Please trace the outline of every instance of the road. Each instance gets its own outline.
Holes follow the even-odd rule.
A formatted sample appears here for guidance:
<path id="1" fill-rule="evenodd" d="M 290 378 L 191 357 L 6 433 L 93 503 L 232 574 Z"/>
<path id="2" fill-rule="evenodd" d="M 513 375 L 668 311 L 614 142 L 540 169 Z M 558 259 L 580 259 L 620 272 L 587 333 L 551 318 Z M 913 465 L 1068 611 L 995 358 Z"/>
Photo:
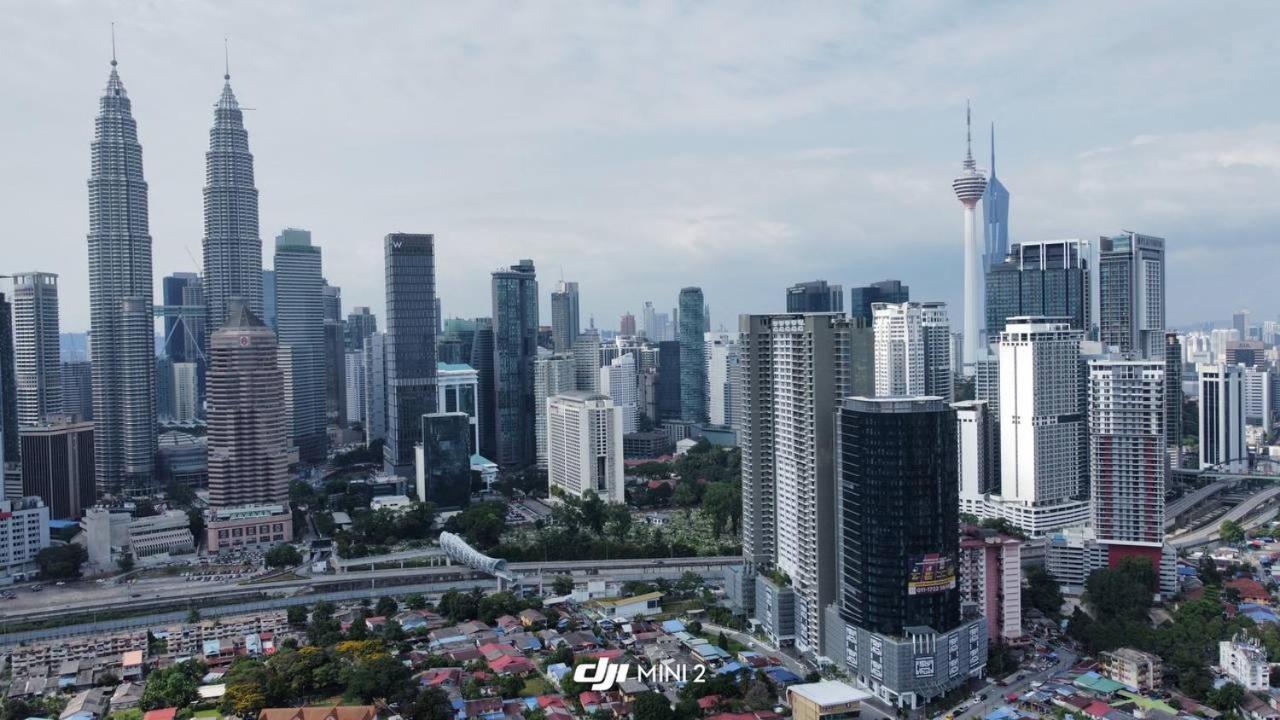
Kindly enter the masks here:
<path id="1" fill-rule="evenodd" d="M 1170 503 L 1166 507 L 1165 529 L 1170 530 L 1176 526 L 1179 516 L 1191 508 L 1225 489 L 1229 483 L 1222 481 L 1218 481 L 1196 490 Z"/>
<path id="2" fill-rule="evenodd" d="M 800 678 L 804 678 L 813 669 L 796 658 L 780 650 L 759 641 L 749 634 L 707 622 L 703 622 L 702 626 L 705 631 L 712 633 L 722 632 L 729 638 L 749 648 L 753 651 L 766 655 L 779 658 L 785 667 Z"/>
<path id="3" fill-rule="evenodd" d="M 1072 651 L 1061 646 L 1051 645 L 1050 649 L 1059 654 L 1058 663 L 1038 672 L 1027 672 L 1023 680 L 1014 682 L 1004 687 L 994 684 L 989 684 L 986 689 L 987 699 L 962 713 L 955 713 L 955 720 L 974 720 L 982 718 L 1001 706 L 1008 704 L 1004 697 L 1011 693 L 1022 693 L 1030 689 L 1031 682 L 1043 682 L 1055 675 L 1068 669 L 1075 664 L 1078 655 Z"/>
<path id="4" fill-rule="evenodd" d="M 1191 532 L 1180 535 L 1167 536 L 1167 544 L 1177 549 L 1187 548 L 1219 541 L 1218 530 L 1220 523 L 1229 520 L 1239 521 L 1248 516 L 1265 503 L 1280 495 L 1280 486 L 1275 486 L 1256 494 L 1233 508 L 1215 522 Z"/>

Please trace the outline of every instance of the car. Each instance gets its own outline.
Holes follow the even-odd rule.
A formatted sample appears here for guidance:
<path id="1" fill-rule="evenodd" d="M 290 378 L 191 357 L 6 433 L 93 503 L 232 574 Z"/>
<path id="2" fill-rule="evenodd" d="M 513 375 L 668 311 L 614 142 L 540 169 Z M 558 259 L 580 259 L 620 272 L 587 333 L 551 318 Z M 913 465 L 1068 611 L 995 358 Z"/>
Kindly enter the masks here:
<path id="1" fill-rule="evenodd" d="M 1020 673 L 1017 677 L 1017 680 L 1020 681 L 1025 680 L 1026 676 L 1024 673 Z"/>
<path id="2" fill-rule="evenodd" d="M 55 584 L 56 586 L 61 587 L 66 585 L 66 581 L 57 581 Z"/>

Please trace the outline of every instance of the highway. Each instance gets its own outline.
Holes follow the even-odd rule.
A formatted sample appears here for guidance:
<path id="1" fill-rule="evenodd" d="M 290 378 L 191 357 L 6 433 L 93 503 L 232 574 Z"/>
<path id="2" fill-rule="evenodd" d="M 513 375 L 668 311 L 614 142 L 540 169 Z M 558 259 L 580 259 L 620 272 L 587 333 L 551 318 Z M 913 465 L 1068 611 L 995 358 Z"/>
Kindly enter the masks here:
<path id="1" fill-rule="evenodd" d="M 1176 524 L 1178 519 L 1183 513 L 1216 494 L 1220 492 L 1230 484 L 1226 481 L 1217 481 L 1177 499 L 1166 506 L 1165 517 L 1165 526 L 1166 530 L 1172 529 Z"/>
<path id="2" fill-rule="evenodd" d="M 1169 535 L 1166 539 L 1167 544 L 1177 549 L 1194 547 L 1219 541 L 1218 528 L 1221 522 L 1229 520 L 1240 521 L 1253 513 L 1261 506 L 1280 495 L 1280 486 L 1269 488 L 1252 496 L 1229 511 L 1215 522 L 1190 532 L 1179 535 Z M 1262 518 L 1252 518 L 1256 522 Z"/>

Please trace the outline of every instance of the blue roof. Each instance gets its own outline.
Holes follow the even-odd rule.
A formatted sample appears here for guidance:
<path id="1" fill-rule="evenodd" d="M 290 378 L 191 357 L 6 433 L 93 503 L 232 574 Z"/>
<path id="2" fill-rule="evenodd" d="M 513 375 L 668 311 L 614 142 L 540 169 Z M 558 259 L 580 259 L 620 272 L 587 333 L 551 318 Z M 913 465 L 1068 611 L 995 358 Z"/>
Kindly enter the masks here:
<path id="1" fill-rule="evenodd" d="M 484 457 L 477 452 L 470 457 L 470 464 L 474 466 L 479 465 L 487 464 L 496 466 L 496 464 Z"/>
<path id="2" fill-rule="evenodd" d="M 745 668 L 741 664 L 735 661 L 727 663 L 719 669 L 717 670 L 717 674 L 724 675 L 736 673 L 741 671 Z"/>
<path id="3" fill-rule="evenodd" d="M 685 632 L 685 626 L 680 620 L 673 620 L 662 621 L 661 626 L 664 631 L 670 633 Z"/>
<path id="4" fill-rule="evenodd" d="M 75 528 L 79 527 L 79 522 L 75 520 L 63 519 L 56 519 L 48 521 L 51 529 L 58 529 Z"/>
<path id="5" fill-rule="evenodd" d="M 570 671 L 570 669 L 568 665 L 564 663 L 553 663 L 555 664 L 548 665 L 546 669 L 547 673 L 555 677 L 557 681 Z"/>
<path id="6" fill-rule="evenodd" d="M 793 683 L 800 682 L 802 678 L 783 667 L 772 667 L 765 671 L 774 681 L 784 683 Z"/>
<path id="7" fill-rule="evenodd" d="M 474 368 L 467 364 L 463 363 L 453 363 L 437 362 L 437 371 L 474 371 Z"/>

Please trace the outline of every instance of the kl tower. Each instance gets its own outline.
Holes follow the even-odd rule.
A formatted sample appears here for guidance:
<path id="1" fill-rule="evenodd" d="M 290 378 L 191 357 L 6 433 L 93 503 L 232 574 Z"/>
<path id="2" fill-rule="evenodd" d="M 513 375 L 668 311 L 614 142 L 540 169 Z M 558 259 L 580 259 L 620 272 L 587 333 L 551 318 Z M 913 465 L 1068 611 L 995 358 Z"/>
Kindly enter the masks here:
<path id="1" fill-rule="evenodd" d="M 966 103 L 966 156 L 961 174 L 955 178 L 952 184 L 957 197 L 963 205 L 964 247 L 963 365 L 965 374 L 972 374 L 974 364 L 979 358 L 982 330 L 982 310 L 979 306 L 984 275 L 981 266 L 982 253 L 979 244 L 975 206 L 983 196 L 987 182 L 982 172 L 977 169 L 971 150 L 971 124 L 969 107 Z"/>

